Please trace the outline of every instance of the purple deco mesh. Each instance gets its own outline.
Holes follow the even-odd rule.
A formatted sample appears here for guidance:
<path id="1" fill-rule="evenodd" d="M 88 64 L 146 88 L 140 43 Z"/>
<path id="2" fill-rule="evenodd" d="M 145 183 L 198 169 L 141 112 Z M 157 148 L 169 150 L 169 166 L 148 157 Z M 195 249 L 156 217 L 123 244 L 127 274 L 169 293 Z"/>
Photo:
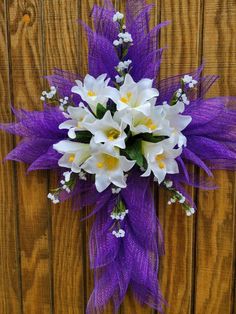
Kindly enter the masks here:
<path id="1" fill-rule="evenodd" d="M 120 196 L 129 210 L 129 215 L 121 224 L 126 233 L 125 239 L 115 238 L 111 233 L 112 222 L 110 215 L 118 197 L 108 189 L 102 193 L 97 192 L 93 182 L 78 181 L 77 185 L 70 195 L 66 194 L 61 196 L 61 201 L 73 196 L 76 208 L 93 205 L 93 209 L 90 215 L 96 214 L 96 219 L 92 228 L 89 245 L 91 267 L 94 271 L 95 283 L 94 290 L 88 302 L 87 314 L 97 313 L 101 313 L 108 302 L 113 301 L 114 311 L 118 309 L 124 298 L 127 289 L 131 289 L 140 302 L 162 312 L 163 299 L 161 295 L 157 278 L 159 262 L 159 257 L 163 252 L 162 232 L 155 212 L 155 208 L 148 178 L 141 178 L 139 170 L 135 169 L 129 175 L 126 189 L 122 190 Z M 191 198 L 184 189 L 185 184 L 206 189 L 215 189 L 211 169 L 221 169 L 236 170 L 236 97 L 219 97 L 208 99 L 203 98 L 218 76 L 202 76 L 203 65 L 195 71 L 189 74 L 198 80 L 197 90 L 191 95 L 191 100 L 184 113 L 192 117 L 192 121 L 183 132 L 187 139 L 187 146 L 178 160 L 180 173 L 168 176 L 174 183 L 175 188 L 185 195 L 190 204 L 195 206 Z M 59 173 L 58 159 L 62 156 L 52 148 L 53 144 L 67 137 L 67 131 L 57 128 L 65 119 L 59 109 L 45 105 L 42 111 L 29 112 L 22 110 L 13 110 L 17 122 L 0 125 L 1 129 L 23 138 L 16 148 L 9 153 L 6 159 L 20 161 L 29 164 L 29 170 L 58 168 Z M 161 105 L 163 101 L 169 101 L 174 93 L 180 87 L 180 80 L 184 74 L 157 81 L 158 74 L 163 50 L 158 45 L 159 30 L 169 22 L 165 22 L 149 30 L 150 11 L 152 7 L 141 0 L 127 0 L 126 13 L 126 19 L 127 31 L 131 33 L 134 43 L 128 52 L 127 59 L 132 59 L 132 69 L 130 73 L 136 81 L 146 77 L 154 80 L 154 85 L 160 92 L 156 105 Z M 113 81 L 116 74 L 115 67 L 119 61 L 113 45 L 119 31 L 118 25 L 111 20 L 116 10 L 108 0 L 103 7 L 94 6 L 91 16 L 94 22 L 94 30 L 83 24 L 88 38 L 89 52 L 88 56 L 89 74 L 97 76 L 106 72 Z M 53 75 L 47 77 L 49 84 L 57 87 L 61 97 L 71 96 L 71 89 L 76 79 L 82 79 L 79 75 L 67 72 L 56 68 Z M 195 178 L 185 165 L 190 163 L 202 169 L 201 177 Z M 75 93 L 72 100 L 78 105 L 81 100 Z"/>

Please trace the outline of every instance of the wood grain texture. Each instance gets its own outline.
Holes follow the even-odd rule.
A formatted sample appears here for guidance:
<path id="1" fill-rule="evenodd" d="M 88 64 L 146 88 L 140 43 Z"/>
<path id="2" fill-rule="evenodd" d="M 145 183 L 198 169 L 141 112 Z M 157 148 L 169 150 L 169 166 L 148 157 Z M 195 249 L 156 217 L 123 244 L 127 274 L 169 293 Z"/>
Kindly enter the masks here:
<path id="1" fill-rule="evenodd" d="M 161 258 L 160 279 L 163 295 L 168 304 L 165 309 L 165 313 L 169 314 L 176 313 L 191 313 L 192 309 L 192 282 L 194 278 L 192 273 L 192 269 L 194 265 L 193 253 L 194 245 L 194 217 L 187 217 L 180 205 L 170 206 L 166 204 L 171 196 L 160 189 L 159 196 L 158 215 L 163 229 L 165 244 L 165 255 Z M 198 0 L 191 1 L 185 0 L 180 2 L 172 0 L 161 1 L 161 21 L 169 20 L 172 23 L 161 31 L 161 47 L 167 47 L 167 51 L 164 51 L 163 60 L 160 73 L 160 78 L 164 78 L 178 74 L 188 72 L 198 67 L 200 60 L 201 23 L 200 4 Z M 193 191 L 189 187 L 188 192 L 193 195 Z"/>
<path id="2" fill-rule="evenodd" d="M 0 313 L 9 314 L 26 313 L 85 314 L 86 304 L 93 289 L 93 273 L 90 269 L 88 253 L 88 240 L 93 219 L 80 223 L 81 213 L 72 211 L 70 202 L 54 207 L 45 199 L 49 188 L 57 185 L 56 175 L 41 171 L 26 175 L 26 166 L 8 162 L 0 167 L 1 180 L 0 195 Z M 163 294 L 168 303 L 164 314 L 234 314 L 236 310 L 235 263 L 236 253 L 235 174 L 221 171 L 214 174 L 221 189 L 214 192 L 197 192 L 198 214 L 193 218 L 187 218 L 179 206 L 169 207 L 167 203 L 168 197 L 163 191 L 155 192 L 157 210 L 164 231 L 166 252 L 161 261 L 160 278 Z M 43 75 L 52 73 L 53 66 L 85 75 L 87 71 L 87 49 L 86 37 L 77 23 L 79 17 L 92 27 L 92 22 L 89 15 L 94 4 L 102 4 L 102 0 L 5 0 L 0 2 L 0 122 L 11 121 L 10 105 L 12 101 L 16 108 L 42 109 L 39 99 L 41 91 L 46 85 Z M 151 16 L 151 27 L 160 21 L 171 20 L 171 25 L 162 30 L 160 39 L 162 47 L 168 48 L 164 53 L 160 78 L 194 69 L 200 64 L 202 59 L 206 62 L 205 74 L 220 74 L 221 78 L 211 90 L 208 96 L 219 95 L 236 95 L 236 85 L 235 75 L 236 69 L 236 0 L 159 0 L 147 1 L 156 4 Z M 118 314 L 158 314 L 149 308 L 143 308 L 129 292 Z M 1 132 L 1 159 L 14 147 L 14 138 Z M 123 12 L 127 0 L 114 0 L 117 9 Z M 104 313 L 109 314 L 113 313 L 111 304 Z M 195 196 L 195 192 L 189 189 L 190 193 Z"/>
<path id="3" fill-rule="evenodd" d="M 19 225 L 21 262 L 22 282 L 22 295 L 23 311 L 26 313 L 50 313 L 50 278 L 49 270 L 48 223 L 48 203 L 46 197 L 48 188 L 46 172 L 31 173 L 26 175 L 26 166 L 18 163 L 16 180 L 18 189 L 19 210 Z M 14 95 L 14 107 L 32 110 L 41 108 L 38 101 L 42 87 L 42 81 L 40 78 L 42 75 L 42 51 L 41 22 L 41 1 L 9 1 L 10 41 L 12 72 L 12 91 Z M 28 15 L 28 19 L 24 18 Z"/>
<path id="4" fill-rule="evenodd" d="M 233 306 L 232 297 L 234 286 L 235 262 L 233 254 L 234 249 L 235 217 L 235 174 L 229 172 L 215 171 L 215 177 L 220 189 L 213 192 L 199 192 L 199 206 L 197 224 L 196 253 L 197 251 L 196 268 L 196 282 L 195 313 L 199 314 L 204 313 L 208 314 L 213 313 L 233 313 Z M 203 56 L 206 62 L 204 74 L 209 74 L 216 73 L 220 75 L 220 79 L 210 91 L 209 96 L 218 95 L 231 95 L 235 94 L 236 88 L 236 81 L 232 78 L 236 70 L 236 30 L 235 26 L 236 12 L 236 4 L 234 0 L 224 1 L 212 0 L 214 1 L 205 1 L 204 6 Z"/>
<path id="5" fill-rule="evenodd" d="M 72 211 L 72 202 L 66 202 L 56 206 L 51 206 L 51 226 L 52 246 L 51 251 L 52 265 L 53 309 L 54 313 L 69 313 L 77 314 L 84 313 L 84 293 L 83 284 L 85 275 L 83 267 L 83 240 L 84 224 L 80 220 L 81 216 L 79 211 Z M 45 54 L 44 54 L 46 65 L 45 71 L 48 75 L 52 73 L 54 67 L 61 68 L 75 73 L 78 72 L 79 55 L 83 52 L 79 51 L 80 43 L 80 39 L 78 31 L 78 15 L 79 1 L 74 1 L 66 2 L 62 0 L 45 0 L 43 5 L 44 15 L 43 28 L 45 47 Z M 50 188 L 58 187 L 58 177 L 56 174 L 51 176 L 50 181 Z"/>
<path id="6" fill-rule="evenodd" d="M 20 274 L 20 266 L 18 257 L 19 251 L 18 245 L 17 218 L 17 198 L 14 179 L 14 165 L 11 163 L 3 163 L 4 158 L 8 152 L 8 150 L 13 148 L 13 137 L 5 133 L 1 132 L 0 137 L 1 146 L 0 155 L 0 178 L 1 182 L 0 189 L 0 313 L 21 313 L 21 297 Z M 3 1 L 0 4 L 0 61 L 0 118 L 1 122 L 7 122 L 11 119 L 10 104 L 11 99 L 10 90 L 10 73 L 11 69 L 8 54 L 8 41 L 7 34 L 8 26 L 7 15 L 5 11 L 6 6 Z"/>

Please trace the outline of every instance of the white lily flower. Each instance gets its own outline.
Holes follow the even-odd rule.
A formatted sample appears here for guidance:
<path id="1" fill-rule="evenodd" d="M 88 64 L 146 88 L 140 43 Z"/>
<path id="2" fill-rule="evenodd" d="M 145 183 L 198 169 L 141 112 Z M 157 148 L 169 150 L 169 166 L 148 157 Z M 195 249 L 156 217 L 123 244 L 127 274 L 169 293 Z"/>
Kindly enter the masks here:
<path id="1" fill-rule="evenodd" d="M 175 159 L 182 153 L 182 148 L 175 149 L 173 144 L 168 139 L 158 143 L 143 142 L 142 145 L 144 155 L 147 161 L 148 167 L 146 171 L 142 176 L 146 177 L 150 175 L 152 171 L 155 177 L 156 177 L 159 184 L 165 179 L 166 174 L 170 174 L 179 173 L 178 165 Z"/>
<path id="2" fill-rule="evenodd" d="M 163 111 L 162 106 L 157 106 L 151 105 L 150 108 L 150 115 L 148 116 L 139 111 L 133 111 L 129 112 L 129 111 L 125 114 L 124 115 L 124 110 L 122 111 L 117 112 L 116 117 L 130 126 L 130 129 L 133 135 L 135 135 L 141 133 L 153 133 L 157 132 L 159 136 L 160 135 L 165 135 L 169 136 L 170 135 L 172 130 L 169 126 L 169 122 L 164 116 L 162 113 Z"/>
<path id="3" fill-rule="evenodd" d="M 64 155 L 59 159 L 58 163 L 60 167 L 63 167 L 68 168 L 72 170 L 72 172 L 79 173 L 81 169 L 81 166 L 86 159 L 91 155 L 90 149 L 90 145 L 88 144 L 74 142 L 67 140 L 63 140 L 53 145 L 53 148 L 60 153 Z"/>
<path id="4" fill-rule="evenodd" d="M 106 146 L 113 148 L 114 146 L 125 149 L 125 140 L 127 136 L 124 130 L 127 124 L 123 123 L 124 122 L 119 123 L 114 120 L 116 115 L 112 116 L 110 111 L 107 111 L 101 120 L 97 119 L 94 122 L 90 123 L 84 123 L 85 127 L 94 135 L 94 142 L 97 143 L 105 143 Z"/>
<path id="5" fill-rule="evenodd" d="M 72 87 L 71 92 L 75 93 L 80 95 L 83 101 L 85 101 L 89 105 L 93 112 L 96 112 L 96 107 L 98 103 L 102 104 L 104 107 L 106 104 L 108 99 L 107 95 L 109 92 L 110 88 L 108 85 L 110 78 L 106 79 L 107 74 L 103 74 L 96 78 L 88 74 L 87 74 L 84 79 L 84 80 L 83 84 L 80 80 L 76 80 L 77 86 Z"/>
<path id="6" fill-rule="evenodd" d="M 92 151 L 92 156 L 83 163 L 82 168 L 87 172 L 91 174 L 95 174 L 95 185 L 99 193 L 103 191 L 112 183 L 116 186 L 121 188 L 125 188 L 127 186 L 126 181 L 125 172 L 129 171 L 134 165 L 136 161 L 130 161 L 125 157 L 119 155 L 119 149 L 114 149 L 113 151 L 109 150 L 102 144 L 95 144 L 92 139 L 91 143 Z"/>
<path id="7" fill-rule="evenodd" d="M 169 121 L 169 124 L 172 129 L 172 131 L 170 135 L 170 139 L 169 139 L 171 143 L 176 144 L 180 147 L 185 146 L 187 145 L 187 141 L 186 137 L 180 132 L 183 130 L 187 127 L 192 120 L 192 117 L 187 115 L 182 115 L 178 113 L 182 111 L 182 107 L 177 105 L 171 106 L 167 104 L 162 105 L 163 111 L 163 115 L 165 119 Z"/>
<path id="8" fill-rule="evenodd" d="M 126 74 L 124 82 L 118 91 L 116 88 L 110 88 L 109 93 L 109 97 L 114 101 L 117 106 L 118 111 L 125 109 L 134 110 L 140 111 L 146 115 L 150 115 L 151 100 L 155 100 L 159 94 L 158 90 L 152 87 L 153 80 L 147 79 L 143 79 L 136 83 L 132 78 L 130 74 Z"/>
<path id="9" fill-rule="evenodd" d="M 84 126 L 84 122 L 92 122 L 96 119 L 95 118 L 92 113 L 87 109 L 89 108 L 84 107 L 82 103 L 81 104 L 80 102 L 79 107 L 74 107 L 70 106 L 67 108 L 68 114 L 64 112 L 64 116 L 69 119 L 65 121 L 59 125 L 59 129 L 69 129 L 68 134 L 69 138 L 74 139 L 76 138 L 76 131 L 87 130 Z"/>

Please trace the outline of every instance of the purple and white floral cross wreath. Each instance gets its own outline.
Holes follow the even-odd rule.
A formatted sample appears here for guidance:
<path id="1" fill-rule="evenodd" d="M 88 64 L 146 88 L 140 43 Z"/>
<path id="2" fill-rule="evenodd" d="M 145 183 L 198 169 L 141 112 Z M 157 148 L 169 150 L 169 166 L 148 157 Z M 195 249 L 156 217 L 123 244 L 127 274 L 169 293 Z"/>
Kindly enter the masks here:
<path id="1" fill-rule="evenodd" d="M 30 112 L 13 109 L 17 122 L 0 125 L 3 130 L 24 137 L 17 147 L 9 153 L 6 159 L 21 161 L 30 164 L 29 170 L 44 169 L 58 169 L 61 176 L 59 187 L 47 194 L 54 204 L 72 197 L 76 207 L 93 206 L 91 214 L 97 214 L 91 233 L 89 246 L 91 266 L 95 274 L 95 287 L 87 305 L 87 313 L 93 313 L 94 309 L 101 312 L 109 301 L 113 300 L 115 312 L 119 307 L 129 287 L 141 303 L 162 311 L 163 300 L 157 280 L 159 257 L 163 252 L 162 235 L 156 213 L 151 190 L 153 180 L 171 193 L 169 204 L 179 202 L 189 217 L 195 212 L 194 202 L 184 189 L 184 184 L 202 188 L 214 188 L 211 169 L 235 169 L 236 163 L 236 97 L 220 97 L 205 99 L 204 96 L 218 76 L 202 76 L 202 67 L 191 73 L 158 80 L 159 67 L 161 63 L 162 49 L 158 47 L 158 36 L 160 29 L 169 22 L 162 23 L 150 30 L 148 24 L 151 5 L 147 5 L 141 0 L 127 0 L 126 15 L 115 11 L 111 3 L 107 0 L 103 8 L 95 6 L 92 12 L 95 31 L 84 25 L 88 38 L 89 51 L 88 55 L 89 73 L 84 77 L 56 69 L 54 75 L 47 77 L 51 91 L 42 91 L 41 100 L 44 105 L 43 110 Z M 196 178 L 186 165 L 190 163 L 202 169 L 201 175 Z"/>

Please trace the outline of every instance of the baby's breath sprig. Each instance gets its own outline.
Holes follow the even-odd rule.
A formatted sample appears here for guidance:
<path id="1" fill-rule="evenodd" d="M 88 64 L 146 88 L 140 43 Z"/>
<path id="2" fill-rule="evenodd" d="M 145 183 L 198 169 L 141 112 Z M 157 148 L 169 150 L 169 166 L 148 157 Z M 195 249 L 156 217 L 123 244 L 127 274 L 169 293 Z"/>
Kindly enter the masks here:
<path id="1" fill-rule="evenodd" d="M 189 105 L 190 102 L 187 95 L 188 95 L 188 91 L 194 89 L 196 84 L 199 82 L 191 77 L 193 76 L 188 75 L 184 75 L 184 76 L 181 80 L 181 88 L 178 89 L 174 94 L 171 100 L 170 105 L 175 105 L 180 102 L 185 105 Z"/>
<path id="2" fill-rule="evenodd" d="M 60 202 L 60 193 L 63 191 L 67 191 L 65 192 L 70 193 L 73 189 L 74 188 L 78 177 L 75 173 L 68 171 L 67 171 L 63 173 L 63 178 L 60 182 L 60 184 L 62 185 L 55 189 L 52 189 L 50 193 L 48 194 L 48 198 L 55 204 L 56 204 Z"/>
<path id="3" fill-rule="evenodd" d="M 50 86 L 50 91 L 48 91 L 44 90 L 41 95 L 40 100 L 42 101 L 46 101 L 50 103 L 52 103 L 56 101 L 57 101 L 57 90 L 55 86 Z"/>
<path id="4" fill-rule="evenodd" d="M 113 235 L 118 238 L 122 238 L 125 236 L 125 232 L 121 227 L 121 223 L 124 219 L 125 217 L 128 213 L 129 212 L 128 209 L 126 209 L 125 205 L 118 195 L 118 199 L 116 205 L 111 213 L 110 217 L 115 221 L 111 228 L 112 232 Z"/>
<path id="5" fill-rule="evenodd" d="M 179 202 L 182 206 L 185 211 L 187 216 L 190 216 L 194 214 L 195 213 L 195 209 L 188 204 L 184 195 L 173 187 L 173 182 L 169 180 L 165 180 L 163 183 L 164 187 L 169 191 L 173 194 L 172 195 L 168 202 L 168 205 L 170 205 L 174 203 Z"/>
<path id="6" fill-rule="evenodd" d="M 59 105 L 59 109 L 64 112 L 66 112 L 68 107 L 70 106 L 74 106 L 74 104 L 71 99 L 67 96 L 60 98 L 58 94 L 57 89 L 55 86 L 50 86 L 50 90 L 48 91 L 46 91 L 44 90 L 41 95 L 40 100 L 44 102 L 46 101 L 48 104 L 55 105 Z"/>
<path id="7" fill-rule="evenodd" d="M 120 33 L 118 35 L 118 39 L 114 40 L 113 43 L 117 52 L 120 61 L 119 63 L 115 68 L 118 73 L 118 75 L 116 75 L 114 85 L 119 89 L 120 85 L 124 82 L 125 76 L 126 74 L 130 72 L 131 68 L 130 66 L 132 62 L 131 60 L 125 60 L 126 55 L 127 56 L 129 48 L 133 43 L 132 35 L 128 32 L 127 33 L 126 26 L 124 20 L 124 14 L 121 13 L 117 11 L 113 17 L 114 22 L 119 24 L 119 29 Z"/>

